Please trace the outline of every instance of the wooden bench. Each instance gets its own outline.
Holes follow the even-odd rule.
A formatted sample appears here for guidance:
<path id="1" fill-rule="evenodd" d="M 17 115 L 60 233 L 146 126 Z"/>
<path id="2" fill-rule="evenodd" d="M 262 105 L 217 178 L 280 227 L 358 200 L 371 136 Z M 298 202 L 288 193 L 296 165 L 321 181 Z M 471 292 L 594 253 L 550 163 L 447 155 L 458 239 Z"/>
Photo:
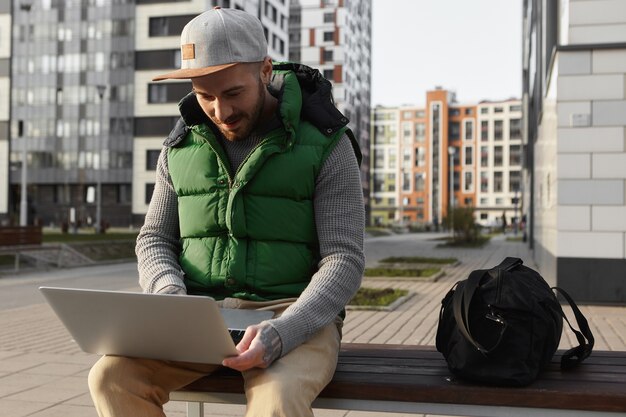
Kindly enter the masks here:
<path id="1" fill-rule="evenodd" d="M 441 354 L 431 346 L 384 345 L 365 344 L 343 344 L 334 378 L 312 405 L 316 408 L 386 412 L 444 414 L 471 416 L 605 416 L 626 415 L 626 352 L 596 351 L 579 367 L 569 371 L 561 371 L 559 367 L 560 353 L 555 356 L 551 365 L 531 386 L 519 388 L 509 388 L 466 383 L 451 375 Z M 238 372 L 225 368 L 187 386 L 171 395 L 171 400 L 186 401 L 188 417 L 204 416 L 204 403 L 245 404 L 242 377 Z"/>
<path id="2" fill-rule="evenodd" d="M 39 226 L 10 226 L 6 227 L 0 227 L 0 255 L 14 255 L 14 270 L 19 272 L 20 258 L 20 252 L 27 250 L 34 250 L 41 249 L 42 241 L 42 228 Z"/>

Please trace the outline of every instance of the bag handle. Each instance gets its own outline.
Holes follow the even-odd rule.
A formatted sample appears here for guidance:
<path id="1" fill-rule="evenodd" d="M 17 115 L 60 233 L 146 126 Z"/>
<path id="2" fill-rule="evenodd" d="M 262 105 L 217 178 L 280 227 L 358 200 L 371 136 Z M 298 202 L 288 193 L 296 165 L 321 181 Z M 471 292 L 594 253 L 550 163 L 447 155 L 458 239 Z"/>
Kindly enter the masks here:
<path id="1" fill-rule="evenodd" d="M 568 350 L 561 356 L 561 369 L 569 369 L 579 364 L 591 354 L 595 341 L 587 320 L 569 294 L 564 290 L 558 287 L 551 287 L 565 298 L 573 311 L 580 331 L 575 330 L 561 308 L 561 314 L 571 329 L 575 334 L 578 341 L 579 345 Z"/>
<path id="2" fill-rule="evenodd" d="M 497 273 L 498 275 L 493 278 L 498 278 L 501 270 L 510 271 L 524 262 L 519 258 L 507 257 L 497 266 L 489 270 L 476 270 L 471 272 L 469 277 L 462 287 L 458 286 L 454 294 L 453 303 L 453 313 L 459 329 L 465 338 L 481 353 L 486 354 L 498 346 L 503 335 L 502 331 L 499 339 L 491 349 L 486 349 L 474 339 L 469 328 L 469 310 L 472 299 L 482 280 L 485 275 Z"/>

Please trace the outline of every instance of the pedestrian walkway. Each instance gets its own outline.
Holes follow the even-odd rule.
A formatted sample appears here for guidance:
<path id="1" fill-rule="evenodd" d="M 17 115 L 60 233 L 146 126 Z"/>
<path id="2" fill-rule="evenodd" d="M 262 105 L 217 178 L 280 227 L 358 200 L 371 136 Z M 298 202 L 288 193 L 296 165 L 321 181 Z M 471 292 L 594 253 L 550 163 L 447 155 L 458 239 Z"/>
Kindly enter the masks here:
<path id="1" fill-rule="evenodd" d="M 69 335 L 46 304 L 36 304 L 29 306 L 0 311 L 0 417 L 96 417 L 87 389 L 87 373 L 97 357 L 82 353 L 71 340 Z M 502 235 L 481 249 L 436 249 L 438 234 L 393 237 L 383 238 L 370 238 L 365 243 L 370 267 L 386 256 L 422 256 L 455 257 L 461 261 L 458 265 L 447 268 L 444 276 L 435 281 L 386 280 L 382 281 L 366 279 L 364 285 L 372 287 L 392 286 L 409 290 L 414 295 L 392 312 L 349 310 L 344 328 L 344 342 L 433 345 L 441 299 L 457 280 L 466 278 L 470 271 L 496 265 L 506 256 L 520 256 L 529 267 L 535 267 L 524 244 L 505 240 Z M 582 306 L 581 310 L 588 318 L 596 339 L 596 348 L 602 350 L 626 350 L 626 307 L 594 306 Z M 382 414 L 351 411 L 316 410 L 315 417 L 374 417 Z M 226 417 L 243 415 L 243 406 L 222 405 L 216 407 L 212 405 L 211 416 Z M 165 408 L 168 417 L 181 417 L 185 415 L 185 405 L 181 403 L 168 403 Z M 382 239 L 390 242 L 397 238 L 398 246 L 384 252 L 377 243 Z M 566 330 L 562 348 L 576 343 Z M 396 417 L 405 416 L 400 414 L 385 414 Z M 11 288 L 3 286 L 3 291 Z"/>

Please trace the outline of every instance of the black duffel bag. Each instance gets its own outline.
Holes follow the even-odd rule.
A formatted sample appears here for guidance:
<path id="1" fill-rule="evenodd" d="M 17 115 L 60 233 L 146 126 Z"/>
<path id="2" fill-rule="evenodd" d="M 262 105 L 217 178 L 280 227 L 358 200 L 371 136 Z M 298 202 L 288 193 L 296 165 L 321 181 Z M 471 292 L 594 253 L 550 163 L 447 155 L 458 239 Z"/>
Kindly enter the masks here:
<path id="1" fill-rule="evenodd" d="M 436 339 L 437 350 L 443 354 L 451 372 L 460 378 L 483 383 L 512 386 L 523 386 L 532 382 L 543 368 L 550 362 L 559 345 L 564 318 L 580 344 L 564 353 L 561 360 L 561 369 L 573 367 L 588 357 L 593 348 L 594 338 L 585 318 L 569 295 L 558 287 L 551 288 L 538 272 L 523 265 L 521 259 L 508 257 L 499 265 L 491 269 L 473 271 L 467 279 L 457 282 L 442 301 Z M 559 292 L 568 302 L 574 312 L 580 331 L 573 328 L 564 313 L 552 289 Z"/>

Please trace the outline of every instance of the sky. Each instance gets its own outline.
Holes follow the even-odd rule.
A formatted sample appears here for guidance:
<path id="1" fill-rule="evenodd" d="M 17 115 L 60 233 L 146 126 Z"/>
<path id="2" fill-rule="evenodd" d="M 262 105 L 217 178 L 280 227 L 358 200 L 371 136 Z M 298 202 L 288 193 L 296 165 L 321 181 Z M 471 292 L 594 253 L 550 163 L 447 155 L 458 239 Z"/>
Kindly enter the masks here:
<path id="1" fill-rule="evenodd" d="M 504 100 L 512 97 L 521 98 L 522 0 L 372 0 L 372 106 L 424 105 L 426 92 L 438 86 L 456 92 L 457 102 L 468 103 L 484 100 Z"/>

